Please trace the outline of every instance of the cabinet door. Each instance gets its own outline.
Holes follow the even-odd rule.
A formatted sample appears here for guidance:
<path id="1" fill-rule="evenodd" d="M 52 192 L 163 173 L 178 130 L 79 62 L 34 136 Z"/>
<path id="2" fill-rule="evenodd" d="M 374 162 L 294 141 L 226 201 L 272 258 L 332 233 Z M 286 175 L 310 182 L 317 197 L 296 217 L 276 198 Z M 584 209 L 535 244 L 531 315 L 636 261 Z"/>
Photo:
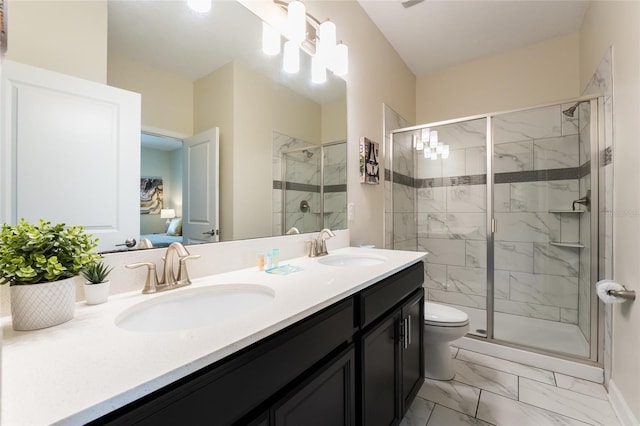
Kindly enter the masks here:
<path id="1" fill-rule="evenodd" d="M 424 329 L 424 291 L 420 288 L 402 307 L 402 320 L 403 338 L 401 344 L 402 355 L 401 359 L 402 399 L 403 403 L 402 410 L 403 415 L 405 414 L 420 388 L 424 382 L 424 353 L 423 349 Z"/>
<path id="2" fill-rule="evenodd" d="M 350 426 L 355 424 L 355 356 L 352 344 L 346 351 L 339 355 L 328 365 L 295 389 L 273 408 L 275 424 L 277 426 L 324 426 L 328 425 L 337 426 Z"/>
<path id="3" fill-rule="evenodd" d="M 372 328 L 361 337 L 361 351 L 362 375 L 361 380 L 362 404 L 362 424 L 368 426 L 387 425 L 396 424 L 399 420 L 399 378 L 398 373 L 399 355 L 399 334 L 398 327 L 400 319 L 400 311 L 397 310 Z"/>

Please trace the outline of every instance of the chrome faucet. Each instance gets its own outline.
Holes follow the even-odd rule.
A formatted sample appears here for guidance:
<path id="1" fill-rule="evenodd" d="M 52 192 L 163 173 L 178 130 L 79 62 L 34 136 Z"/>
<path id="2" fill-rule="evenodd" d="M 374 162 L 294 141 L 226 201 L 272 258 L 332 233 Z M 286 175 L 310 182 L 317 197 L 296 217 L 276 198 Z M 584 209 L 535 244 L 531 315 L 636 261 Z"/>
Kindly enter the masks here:
<path id="1" fill-rule="evenodd" d="M 187 260 L 200 258 L 200 255 L 191 255 L 182 244 L 178 242 L 174 242 L 168 247 L 164 259 L 163 257 L 164 264 L 162 276 L 158 279 L 155 264 L 150 262 L 144 262 L 126 265 L 127 268 L 132 269 L 145 266 L 148 268 L 147 275 L 142 293 L 147 294 L 159 292 L 186 286 L 191 284 L 186 265 Z M 174 257 L 178 255 L 178 268 L 177 275 L 174 269 Z"/>
<path id="2" fill-rule="evenodd" d="M 323 256 L 328 254 L 326 244 L 326 239 L 336 236 L 329 228 L 323 228 L 319 233 L 315 241 L 315 255 L 310 257 Z M 313 243 L 310 251 L 314 250 Z M 323 238 L 325 234 L 329 237 Z"/>

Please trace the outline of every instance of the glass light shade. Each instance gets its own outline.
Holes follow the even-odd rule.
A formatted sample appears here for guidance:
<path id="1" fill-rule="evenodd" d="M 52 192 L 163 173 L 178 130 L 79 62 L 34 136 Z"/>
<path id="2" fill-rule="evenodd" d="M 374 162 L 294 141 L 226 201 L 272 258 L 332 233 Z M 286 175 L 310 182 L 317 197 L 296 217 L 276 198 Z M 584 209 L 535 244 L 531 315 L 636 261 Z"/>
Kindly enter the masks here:
<path id="1" fill-rule="evenodd" d="M 443 154 L 442 153 L 444 149 L 444 144 L 441 142 L 440 141 L 437 145 L 436 149 L 436 153 L 441 154 Z"/>
<path id="2" fill-rule="evenodd" d="M 430 129 L 428 128 L 426 128 L 421 130 L 421 140 L 426 143 L 429 142 L 430 138 Z"/>
<path id="3" fill-rule="evenodd" d="M 438 159 L 438 156 L 436 152 L 430 150 L 431 152 L 431 160 L 435 160 L 434 161 Z"/>
<path id="4" fill-rule="evenodd" d="M 289 40 L 299 43 L 305 39 L 306 35 L 306 9 L 304 5 L 301 1 L 295 0 L 288 4 L 287 23 Z"/>
<path id="5" fill-rule="evenodd" d="M 443 153 L 441 155 L 442 159 L 448 159 L 449 157 L 449 152 L 447 151 L 443 151 Z"/>
<path id="6" fill-rule="evenodd" d="M 348 48 L 345 44 L 341 43 L 335 46 L 332 60 L 332 64 L 331 68 L 334 74 L 338 76 L 344 76 L 348 74 Z"/>
<path id="7" fill-rule="evenodd" d="M 319 40 L 317 45 L 318 47 L 316 54 L 324 58 L 326 64 L 330 67 L 332 66 L 332 57 L 334 53 L 336 45 L 336 27 L 334 23 L 328 20 L 319 25 Z"/>
<path id="8" fill-rule="evenodd" d="M 412 147 L 415 149 L 417 146 L 417 140 L 418 140 L 416 135 L 413 135 L 412 138 Z"/>
<path id="9" fill-rule="evenodd" d="M 436 130 L 430 132 L 429 141 L 429 146 L 432 148 L 436 148 L 438 144 L 438 131 L 434 131 Z"/>
<path id="10" fill-rule="evenodd" d="M 443 156 L 445 154 L 449 155 L 450 150 L 449 145 L 445 144 L 443 148 L 443 153 L 442 151 Z"/>
<path id="11" fill-rule="evenodd" d="M 300 52 L 299 43 L 291 40 L 284 43 L 283 67 L 284 71 L 288 73 L 298 73 L 300 66 Z"/>
<path id="12" fill-rule="evenodd" d="M 427 148 L 426 150 L 425 148 L 423 154 L 425 159 L 427 159 L 431 158 L 431 153 L 430 149 Z"/>
<path id="13" fill-rule="evenodd" d="M 325 64 L 321 57 L 317 56 L 313 56 L 311 62 L 311 78 L 313 83 L 320 84 L 325 83 L 327 79 L 327 76 Z"/>
<path id="14" fill-rule="evenodd" d="M 271 56 L 279 54 L 281 49 L 281 40 L 280 33 L 273 27 L 265 22 L 263 22 L 262 41 L 262 48 L 264 53 Z"/>
<path id="15" fill-rule="evenodd" d="M 193 10 L 199 13 L 206 13 L 210 11 L 212 1 L 210 0 L 187 0 L 187 5 Z"/>
<path id="16" fill-rule="evenodd" d="M 417 150 L 419 151 L 424 149 L 425 147 L 423 142 L 421 141 L 417 141 L 416 147 L 416 151 Z"/>

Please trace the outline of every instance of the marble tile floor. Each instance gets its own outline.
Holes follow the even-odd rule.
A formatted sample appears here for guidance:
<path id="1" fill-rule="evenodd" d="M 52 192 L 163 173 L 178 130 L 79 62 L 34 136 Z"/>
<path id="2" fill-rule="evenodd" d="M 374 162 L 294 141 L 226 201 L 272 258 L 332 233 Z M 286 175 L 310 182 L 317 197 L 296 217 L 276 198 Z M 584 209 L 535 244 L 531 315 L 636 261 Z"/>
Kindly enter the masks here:
<path id="1" fill-rule="evenodd" d="M 427 379 L 400 426 L 453 426 L 462 425 L 531 426 L 559 425 L 566 426 L 619 426 L 620 422 L 616 417 L 603 386 L 596 383 L 470 351 L 451 347 L 456 374 L 452 381 L 439 381 Z"/>

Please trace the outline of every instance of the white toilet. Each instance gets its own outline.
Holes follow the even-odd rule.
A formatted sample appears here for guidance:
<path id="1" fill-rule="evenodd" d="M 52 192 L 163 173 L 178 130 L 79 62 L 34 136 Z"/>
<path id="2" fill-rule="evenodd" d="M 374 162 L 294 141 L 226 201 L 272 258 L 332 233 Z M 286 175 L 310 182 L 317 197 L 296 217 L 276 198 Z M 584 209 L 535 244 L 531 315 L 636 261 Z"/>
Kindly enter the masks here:
<path id="1" fill-rule="evenodd" d="M 455 373 L 448 343 L 465 335 L 469 329 L 469 317 L 465 312 L 445 305 L 429 302 L 425 302 L 424 317 L 424 345 L 425 367 L 425 377 L 438 380 L 449 380 L 453 378 Z"/>

